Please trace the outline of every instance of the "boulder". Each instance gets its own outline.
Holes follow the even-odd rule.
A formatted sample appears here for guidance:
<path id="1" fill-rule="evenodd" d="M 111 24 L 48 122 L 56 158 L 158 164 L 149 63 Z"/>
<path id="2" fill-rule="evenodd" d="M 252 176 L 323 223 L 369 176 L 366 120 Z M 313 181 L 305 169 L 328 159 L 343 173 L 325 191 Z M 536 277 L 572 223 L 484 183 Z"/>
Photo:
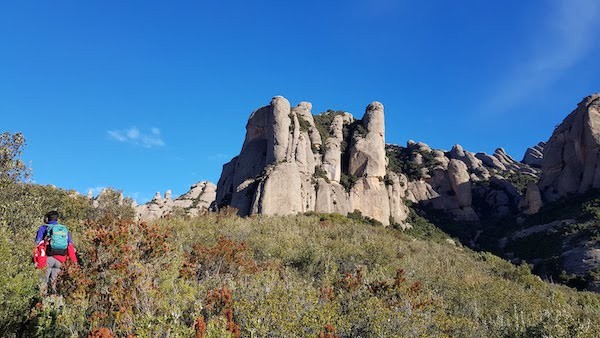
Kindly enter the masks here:
<path id="1" fill-rule="evenodd" d="M 538 212 L 541 208 L 543 204 L 541 193 L 539 187 L 533 183 L 528 184 L 525 196 L 521 201 L 519 205 L 519 209 L 526 214 L 534 214 Z"/>
<path id="2" fill-rule="evenodd" d="M 304 211 L 302 200 L 301 179 L 298 167 L 295 163 L 281 163 L 269 168 L 267 173 L 258 185 L 253 201 L 251 214 L 282 215 L 299 213 Z"/>
<path id="3" fill-rule="evenodd" d="M 448 176 L 450 185 L 456 196 L 458 203 L 459 207 L 467 207 L 471 206 L 472 199 L 471 190 L 471 184 L 469 175 L 466 164 L 464 162 L 457 160 L 453 159 L 449 161 L 448 170 Z"/>
<path id="4" fill-rule="evenodd" d="M 386 225 L 390 225 L 390 203 L 388 193 L 383 181 L 377 177 L 371 176 L 369 177 L 361 177 L 352 188 L 350 192 L 350 209 L 360 211 L 363 216 L 370 217 Z"/>
<path id="5" fill-rule="evenodd" d="M 341 184 L 334 182 L 327 182 L 322 178 L 317 179 L 315 211 L 325 213 L 338 213 L 344 215 L 354 211 L 350 209 L 349 195 Z"/>

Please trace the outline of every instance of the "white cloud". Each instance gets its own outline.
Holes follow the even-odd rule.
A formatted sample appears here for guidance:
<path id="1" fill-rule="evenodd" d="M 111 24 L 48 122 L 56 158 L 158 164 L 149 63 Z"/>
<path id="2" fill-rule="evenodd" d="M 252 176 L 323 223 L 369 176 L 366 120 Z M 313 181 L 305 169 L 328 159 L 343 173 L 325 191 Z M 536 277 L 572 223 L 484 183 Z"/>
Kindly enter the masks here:
<path id="1" fill-rule="evenodd" d="M 99 187 L 89 188 L 88 187 L 86 194 L 92 194 L 92 196 L 96 196 L 100 194 L 106 187 L 102 186 L 97 186 Z"/>
<path id="2" fill-rule="evenodd" d="M 128 130 L 127 130 L 126 134 L 129 139 L 135 140 L 139 138 L 140 136 L 140 130 L 135 127 L 133 127 Z"/>
<path id="3" fill-rule="evenodd" d="M 111 138 L 120 142 L 124 142 L 127 141 L 127 137 L 121 134 L 121 132 L 115 131 L 108 131 L 107 133 Z"/>
<path id="4" fill-rule="evenodd" d="M 140 129 L 135 126 L 125 130 L 110 130 L 106 132 L 110 138 L 119 142 L 132 144 L 137 146 L 141 146 L 145 148 L 160 147 L 165 145 L 160 133 L 160 129 L 154 127 L 150 128 L 149 132 L 140 131 Z"/>
<path id="5" fill-rule="evenodd" d="M 599 37 L 600 25 L 600 2 L 593 0 L 555 0 L 553 9 L 541 24 L 541 29 L 529 40 L 529 46 L 536 46 L 524 54 L 524 61 L 507 70 L 505 77 L 501 79 L 494 89 L 494 94 L 486 98 L 484 110 L 495 113 L 509 109 L 520 103 L 529 96 L 548 87 L 560 79 L 565 72 L 575 66 L 587 56 Z"/>

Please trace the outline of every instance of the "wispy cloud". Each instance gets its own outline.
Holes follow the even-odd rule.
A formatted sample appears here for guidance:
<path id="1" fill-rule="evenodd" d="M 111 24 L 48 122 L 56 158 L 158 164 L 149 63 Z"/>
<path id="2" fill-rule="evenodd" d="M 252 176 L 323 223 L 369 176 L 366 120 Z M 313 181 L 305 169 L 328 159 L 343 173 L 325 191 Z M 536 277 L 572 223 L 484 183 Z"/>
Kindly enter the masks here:
<path id="1" fill-rule="evenodd" d="M 164 146 L 165 144 L 162 138 L 159 128 L 153 127 L 147 132 L 140 131 L 140 129 L 134 126 L 128 129 L 122 130 L 111 130 L 107 131 L 108 136 L 112 139 L 119 142 L 132 144 L 137 146 L 141 146 L 145 148 L 160 147 Z"/>
<path id="2" fill-rule="evenodd" d="M 567 71 L 575 66 L 587 56 L 599 37 L 600 25 L 600 3 L 596 0 L 556 0 L 552 2 L 553 7 L 549 14 L 541 24 L 541 28 L 531 39 L 529 45 L 534 47 L 524 53 L 524 61 L 513 66 L 500 81 L 494 89 L 494 94 L 486 98 L 484 110 L 493 113 L 502 112 L 515 106 L 536 92 L 545 89 L 557 81 Z"/>
<path id="3" fill-rule="evenodd" d="M 106 187 L 102 186 L 97 186 L 99 187 L 88 188 L 86 192 L 86 194 L 90 194 L 90 192 L 92 196 L 96 196 L 100 194 Z"/>

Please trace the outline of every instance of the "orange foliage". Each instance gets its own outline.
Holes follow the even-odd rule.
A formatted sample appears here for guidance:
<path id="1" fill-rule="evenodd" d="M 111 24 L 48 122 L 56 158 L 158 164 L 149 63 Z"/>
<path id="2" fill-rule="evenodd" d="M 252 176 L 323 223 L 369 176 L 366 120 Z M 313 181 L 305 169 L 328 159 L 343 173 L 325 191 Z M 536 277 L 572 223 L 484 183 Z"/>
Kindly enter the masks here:
<path id="1" fill-rule="evenodd" d="M 205 246 L 201 244 L 194 244 L 191 252 L 187 256 L 182 268 L 180 272 L 182 276 L 190 278 L 194 277 L 199 280 L 203 278 L 205 274 L 211 275 L 230 274 L 234 276 L 240 273 L 255 273 L 260 270 L 258 264 L 252 256 L 252 253 L 247 243 L 233 241 L 222 236 L 214 246 Z"/>
<path id="2" fill-rule="evenodd" d="M 335 331 L 335 327 L 332 325 L 324 325 L 324 331 L 320 332 L 318 336 L 320 338 L 338 338 L 338 336 Z"/>
<path id="3" fill-rule="evenodd" d="M 98 328 L 93 330 L 88 334 L 88 338 L 111 338 L 115 337 L 111 330 L 107 328 Z"/>
<path id="4" fill-rule="evenodd" d="M 195 326 L 194 324 L 195 333 L 195 337 L 198 338 L 205 338 L 206 336 L 206 331 L 207 327 L 203 316 L 200 316 L 196 321 Z"/>
<path id="5" fill-rule="evenodd" d="M 342 278 L 342 279 L 337 282 L 337 286 L 342 289 L 349 292 L 355 291 L 360 287 L 361 287 L 363 283 L 362 276 L 362 271 L 359 267 L 359 269 L 357 269 L 355 274 L 346 273 Z"/>
<path id="6" fill-rule="evenodd" d="M 207 310 L 213 314 L 217 315 L 218 314 L 222 315 L 226 319 L 227 323 L 227 330 L 232 333 L 235 338 L 240 337 L 240 332 L 239 325 L 234 322 L 233 313 L 233 308 L 231 292 L 227 286 L 217 289 L 209 290 L 207 294 L 205 302 Z"/>
<path id="7" fill-rule="evenodd" d="M 94 244 L 81 247 L 80 254 L 85 257 L 79 265 L 67 264 L 64 269 L 63 277 L 59 279 L 59 291 L 72 302 L 83 301 L 94 305 L 87 308 L 86 316 L 92 326 L 110 326 L 118 336 L 125 336 L 133 330 L 133 318 L 146 304 L 146 300 L 151 298 L 150 293 L 157 288 L 151 281 L 156 270 L 165 266 L 169 261 L 164 259 L 171 251 L 169 244 L 170 229 L 144 223 L 105 218 L 100 221 L 87 221 L 81 242 Z"/>
<path id="8" fill-rule="evenodd" d="M 334 288 L 325 286 L 320 289 L 320 299 L 323 300 L 328 301 L 333 300 L 335 296 L 334 293 Z"/>

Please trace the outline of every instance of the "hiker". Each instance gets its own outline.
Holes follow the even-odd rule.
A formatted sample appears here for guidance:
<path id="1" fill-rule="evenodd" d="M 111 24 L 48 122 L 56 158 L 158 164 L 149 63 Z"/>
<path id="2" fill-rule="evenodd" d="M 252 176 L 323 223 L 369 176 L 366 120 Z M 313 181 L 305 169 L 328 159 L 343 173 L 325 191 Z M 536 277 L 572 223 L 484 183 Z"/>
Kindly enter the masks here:
<path id="1" fill-rule="evenodd" d="M 47 268 L 43 279 L 42 292 L 44 296 L 47 292 L 49 284 L 55 294 L 57 277 L 61 270 L 62 265 L 68 259 L 77 264 L 76 251 L 72 239 L 71 234 L 66 227 L 58 222 L 59 216 L 58 211 L 50 211 L 45 215 L 44 220 L 45 224 L 40 226 L 35 239 L 36 247 L 34 250 L 34 260 L 37 269 L 42 269 Z"/>

